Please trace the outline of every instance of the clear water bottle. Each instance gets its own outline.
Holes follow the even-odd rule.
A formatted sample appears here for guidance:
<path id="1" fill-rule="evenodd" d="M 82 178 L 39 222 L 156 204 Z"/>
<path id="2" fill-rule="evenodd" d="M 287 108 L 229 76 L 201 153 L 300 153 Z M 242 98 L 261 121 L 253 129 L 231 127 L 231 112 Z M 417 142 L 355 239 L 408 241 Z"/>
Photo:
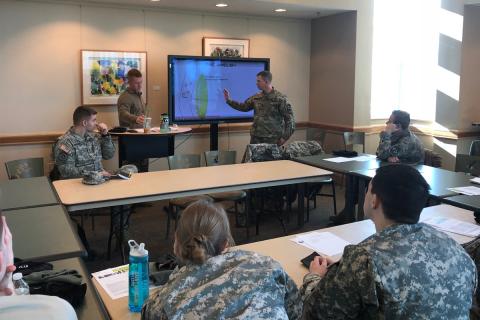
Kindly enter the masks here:
<path id="1" fill-rule="evenodd" d="M 16 295 L 29 295 L 30 293 L 29 285 L 26 282 L 23 278 L 23 277 L 22 273 L 14 273 L 12 277 L 14 289 Z"/>
<path id="2" fill-rule="evenodd" d="M 149 297 L 149 275 L 148 252 L 145 248 L 145 244 L 141 243 L 140 245 L 133 240 L 129 240 L 128 243 L 130 247 L 129 262 L 129 310 L 133 312 L 140 312 L 146 299 Z"/>

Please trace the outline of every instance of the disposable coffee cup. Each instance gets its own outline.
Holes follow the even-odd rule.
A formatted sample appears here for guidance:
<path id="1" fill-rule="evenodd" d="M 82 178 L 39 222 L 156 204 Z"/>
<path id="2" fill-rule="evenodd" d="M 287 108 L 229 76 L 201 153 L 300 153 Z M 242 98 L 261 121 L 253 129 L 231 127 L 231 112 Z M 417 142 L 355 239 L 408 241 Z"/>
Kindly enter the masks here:
<path id="1" fill-rule="evenodd" d="M 152 118 L 150 117 L 146 117 L 144 120 L 144 133 L 149 133 L 151 129 L 151 122 Z"/>

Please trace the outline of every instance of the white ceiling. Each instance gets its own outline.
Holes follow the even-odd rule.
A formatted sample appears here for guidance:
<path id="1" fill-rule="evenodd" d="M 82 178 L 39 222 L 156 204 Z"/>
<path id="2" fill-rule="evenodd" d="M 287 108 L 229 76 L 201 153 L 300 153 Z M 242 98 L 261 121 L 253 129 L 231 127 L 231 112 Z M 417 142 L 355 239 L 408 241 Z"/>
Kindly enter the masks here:
<path id="1" fill-rule="evenodd" d="M 338 13 L 355 8 L 355 0 L 161 0 L 157 2 L 153 2 L 149 0 L 69 0 L 72 2 L 87 4 L 103 4 L 121 6 L 132 6 L 144 8 L 158 8 L 163 9 L 195 11 L 224 14 L 232 14 L 260 16 L 279 17 L 307 19 Z M 218 3 L 227 3 L 229 6 L 225 8 L 218 8 L 214 5 Z M 287 12 L 281 13 L 273 12 L 278 8 L 287 9 Z"/>

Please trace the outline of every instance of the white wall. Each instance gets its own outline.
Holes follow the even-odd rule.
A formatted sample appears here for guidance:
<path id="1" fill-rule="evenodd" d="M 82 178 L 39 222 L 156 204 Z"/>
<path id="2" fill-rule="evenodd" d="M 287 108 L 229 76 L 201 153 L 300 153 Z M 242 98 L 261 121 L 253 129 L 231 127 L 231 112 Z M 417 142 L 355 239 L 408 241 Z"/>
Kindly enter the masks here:
<path id="1" fill-rule="evenodd" d="M 246 38 L 250 39 L 250 57 L 270 57 L 275 87 L 286 94 L 292 103 L 297 121 L 308 121 L 309 76 L 310 60 L 310 21 L 305 20 L 213 15 L 209 14 L 147 10 L 64 3 L 0 1 L 0 69 L 4 75 L 0 91 L 1 102 L 0 135 L 64 131 L 70 126 L 72 113 L 75 107 L 81 104 L 80 49 L 132 51 L 147 51 L 148 104 L 152 110 L 154 124 L 158 125 L 160 114 L 168 110 L 167 87 L 167 54 L 201 55 L 202 37 L 211 36 Z M 22 146 L 0 146 L 0 162 L 19 158 L 39 155 L 48 156 L 50 145 L 26 145 Z M 97 107 L 99 119 L 111 126 L 118 124 L 116 107 Z M 192 138 L 186 146 L 190 145 L 189 153 L 208 149 L 208 142 Z M 243 152 L 244 144 L 248 139 L 248 132 L 242 132 L 237 143 L 233 141 L 231 147 Z M 153 85 L 160 85 L 160 91 L 153 91 Z M 0 170 L 0 179 L 5 177 L 4 171 Z"/>

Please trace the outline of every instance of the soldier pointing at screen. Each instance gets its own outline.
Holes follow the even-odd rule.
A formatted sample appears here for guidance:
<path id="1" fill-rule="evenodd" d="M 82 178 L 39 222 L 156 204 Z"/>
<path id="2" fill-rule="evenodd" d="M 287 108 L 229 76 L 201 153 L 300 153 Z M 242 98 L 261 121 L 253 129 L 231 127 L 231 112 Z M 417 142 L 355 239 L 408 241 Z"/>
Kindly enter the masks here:
<path id="1" fill-rule="evenodd" d="M 229 91 L 224 88 L 224 96 L 227 104 L 233 108 L 240 111 L 247 112 L 254 109 L 254 117 L 252 127 L 250 131 L 251 137 L 250 144 L 266 143 L 282 145 L 288 140 L 295 130 L 295 121 L 291 105 L 286 96 L 275 89 L 271 84 L 272 78 L 272 74 L 268 71 L 262 71 L 257 74 L 256 81 L 257 87 L 262 91 L 250 97 L 243 103 L 231 100 Z"/>

